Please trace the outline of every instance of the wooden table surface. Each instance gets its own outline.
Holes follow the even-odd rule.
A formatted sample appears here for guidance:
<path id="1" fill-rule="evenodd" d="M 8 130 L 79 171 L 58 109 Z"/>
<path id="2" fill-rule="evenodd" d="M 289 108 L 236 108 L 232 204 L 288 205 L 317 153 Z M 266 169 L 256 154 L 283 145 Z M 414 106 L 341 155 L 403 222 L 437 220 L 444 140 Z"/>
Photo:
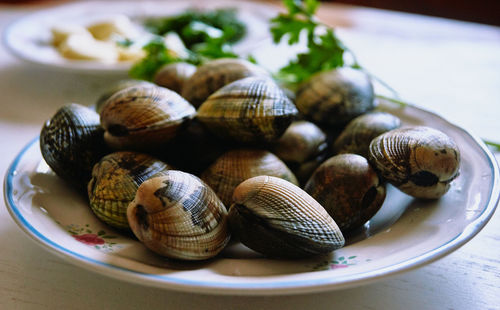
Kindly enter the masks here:
<path id="1" fill-rule="evenodd" d="M 500 213 L 496 213 L 485 228 L 471 241 L 453 253 L 427 266 L 360 287 L 330 292 L 293 296 L 249 297 L 214 296 L 177 292 L 141 286 L 109 278 L 77 267 L 44 250 L 28 238 L 17 226 L 8 214 L 3 202 L 0 203 L 0 309 L 269 309 L 500 309 Z M 435 112 L 478 135 L 491 140 L 500 141 L 500 28 L 421 16 L 330 4 L 323 4 L 318 15 L 337 29 L 339 35 L 356 54 L 365 67 L 399 91 L 401 97 L 417 105 Z M 38 133 L 44 120 L 50 117 L 59 106 L 70 101 L 86 103 L 97 98 L 106 78 L 52 71 L 30 65 L 10 56 L 2 45 L 0 52 L 0 174 L 4 175 L 9 164 L 22 147 Z M 0 5 L 0 31 L 13 20 L 34 10 L 44 8 L 45 4 L 25 6 Z"/>

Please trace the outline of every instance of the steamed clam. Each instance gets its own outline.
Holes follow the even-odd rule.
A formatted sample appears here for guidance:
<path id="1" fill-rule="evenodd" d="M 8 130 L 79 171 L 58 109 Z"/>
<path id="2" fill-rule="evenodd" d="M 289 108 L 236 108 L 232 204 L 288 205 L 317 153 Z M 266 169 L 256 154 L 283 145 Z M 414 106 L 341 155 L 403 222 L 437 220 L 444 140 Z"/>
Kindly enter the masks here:
<path id="1" fill-rule="evenodd" d="M 213 257 L 223 249 L 230 239 L 230 234 L 227 223 L 227 213 L 225 207 L 212 190 L 198 178 L 190 174 L 174 170 L 170 170 L 163 176 L 152 178 L 141 184 L 134 199 L 130 204 L 127 210 L 127 216 L 132 230 L 138 239 L 144 243 L 146 247 L 159 254 L 170 258 L 188 260 L 201 260 Z"/>
<path id="2" fill-rule="evenodd" d="M 287 181 L 272 176 L 258 176 L 242 182 L 235 190 L 233 197 L 234 202 L 229 211 L 229 220 L 232 231 L 237 235 L 243 244 L 256 251 L 267 256 L 291 258 L 304 257 L 327 253 L 343 246 L 345 241 L 343 236 L 336 224 L 321 205 L 305 192 L 298 187 Z"/>
<path id="3" fill-rule="evenodd" d="M 372 141 L 369 148 L 369 160 L 382 176 L 402 191 L 414 197 L 431 199 L 438 198 L 445 194 L 450 187 L 450 183 L 459 175 L 460 154 L 457 144 L 446 134 L 438 130 L 423 126 L 394 129 L 379 136 Z"/>
<path id="4" fill-rule="evenodd" d="M 162 67 L 158 70 L 153 78 L 153 82 L 158 85 L 172 90 L 180 94 L 186 81 L 193 75 L 196 70 L 196 66 L 188 63 L 182 62 L 177 62 L 168 64 Z"/>
<path id="5" fill-rule="evenodd" d="M 125 80 L 120 80 L 111 85 L 107 88 L 106 88 L 98 99 L 95 106 L 95 110 L 100 113 L 104 105 L 111 96 L 117 92 L 129 87 L 136 86 L 154 86 L 154 84 L 149 82 L 140 80 L 132 79 L 123 79 Z"/>

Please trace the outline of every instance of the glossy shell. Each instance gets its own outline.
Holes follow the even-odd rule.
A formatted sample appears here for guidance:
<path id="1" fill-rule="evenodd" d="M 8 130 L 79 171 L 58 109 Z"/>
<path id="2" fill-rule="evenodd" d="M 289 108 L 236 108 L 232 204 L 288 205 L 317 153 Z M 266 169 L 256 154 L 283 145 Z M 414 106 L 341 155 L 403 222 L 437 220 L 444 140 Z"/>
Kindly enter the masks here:
<path id="1" fill-rule="evenodd" d="M 450 183 L 458 176 L 460 163 L 460 152 L 455 142 L 443 132 L 428 127 L 420 126 L 392 130 L 377 137 L 371 142 L 369 160 L 382 176 L 405 193 L 418 198 L 438 198 L 445 194 L 450 187 Z"/>
<path id="2" fill-rule="evenodd" d="M 138 86 L 136 87 L 130 87 L 116 93 L 109 99 L 103 108 L 100 115 L 101 123 L 106 131 L 104 136 L 106 143 L 115 149 L 120 150 L 126 149 L 145 150 L 153 148 L 174 138 L 180 128 L 195 116 L 196 110 L 188 102 L 175 92 L 162 87 L 154 86 Z"/>
<path id="3" fill-rule="evenodd" d="M 386 195 L 385 185 L 380 180 L 377 174 L 364 157 L 354 154 L 343 154 L 332 157 L 320 165 L 311 177 L 303 189 L 320 203 L 335 221 L 343 233 L 351 231 L 360 227 L 372 217 L 379 210 L 383 203 Z"/>
<path id="4" fill-rule="evenodd" d="M 298 88 L 297 92 L 296 105 L 300 112 L 308 119 L 323 126 L 330 127 L 343 127 L 351 120 L 356 117 L 373 109 L 374 107 L 374 92 L 372 84 L 368 76 L 361 71 L 345 67 L 329 71 L 322 72 L 315 75 Z"/>
<path id="5" fill-rule="evenodd" d="M 368 159 L 368 151 L 370 142 L 379 135 L 390 130 L 400 127 L 401 123 L 399 118 L 389 113 L 383 112 L 371 112 L 357 117 L 350 122 L 348 124 L 333 144 L 333 153 L 338 154 L 351 153 L 358 154 Z"/>
<path id="6" fill-rule="evenodd" d="M 322 206 L 300 188 L 287 181 L 278 178 L 267 176 L 259 176 L 246 180 L 235 189 L 233 197 L 234 203 L 229 210 L 229 219 L 232 231 L 237 235 L 243 244 L 256 251 L 267 256 L 291 258 L 306 257 L 330 252 L 343 246 L 345 241 L 343 236 L 338 227 Z"/>
<path id="7" fill-rule="evenodd" d="M 198 68 L 194 74 L 186 81 L 181 95 L 188 100 L 192 104 L 196 107 L 198 107 L 213 93 L 224 86 L 234 81 L 251 76 L 268 76 L 268 73 L 262 68 L 243 59 L 229 58 L 222 58 L 207 62 Z"/>
<path id="8" fill-rule="evenodd" d="M 102 94 L 98 99 L 96 103 L 95 110 L 100 113 L 104 105 L 110 97 L 119 91 L 134 86 L 153 86 L 154 84 L 146 81 L 131 79 L 124 79 L 126 80 L 121 80 L 113 84 L 104 90 Z"/>
<path id="9" fill-rule="evenodd" d="M 202 173 L 201 177 L 217 194 L 227 208 L 230 206 L 234 189 L 242 182 L 249 178 L 261 175 L 268 175 L 278 177 L 298 185 L 296 177 L 278 157 L 266 150 L 248 149 L 240 149 L 227 152 L 220 157 L 206 170 Z"/>
<path id="10" fill-rule="evenodd" d="M 230 237 L 227 222 L 227 213 L 225 208 L 214 192 L 198 178 L 190 174 L 179 171 L 170 170 L 163 176 L 150 179 L 141 185 L 133 202 L 128 207 L 127 214 L 132 230 L 138 239 L 144 243 L 146 247 L 159 254 L 170 258 L 188 260 L 201 260 L 213 257 L 219 253 L 229 241 Z"/>
<path id="11" fill-rule="evenodd" d="M 176 63 L 171 63 L 164 66 L 159 69 L 153 78 L 153 82 L 158 85 L 167 88 L 176 92 L 180 94 L 182 93 L 183 86 L 188 79 L 193 75 L 196 70 L 196 66 L 188 63 L 178 62 Z"/>
<path id="12" fill-rule="evenodd" d="M 51 169 L 59 176 L 79 189 L 85 189 L 87 183 L 90 179 L 93 165 L 101 159 L 108 151 L 103 138 L 104 131 L 100 125 L 98 114 L 90 108 L 77 104 L 69 104 L 59 109 L 50 120 L 45 123 L 41 131 L 40 138 L 40 147 L 42 156 Z"/>
<path id="13" fill-rule="evenodd" d="M 225 86 L 210 96 L 198 109 L 198 119 L 210 130 L 219 137 L 243 143 L 268 143 L 277 140 L 284 132 L 296 116 L 298 112 L 294 105 L 282 91 L 271 79 L 250 77 L 233 82 Z"/>
<path id="14" fill-rule="evenodd" d="M 281 137 L 275 144 L 272 151 L 290 167 L 302 185 L 304 184 L 316 168 L 324 161 L 328 147 L 326 134 L 317 126 L 311 122 L 300 120 L 292 123 Z"/>
<path id="15" fill-rule="evenodd" d="M 139 185 L 151 177 L 162 175 L 170 168 L 167 164 L 149 155 L 135 152 L 123 151 L 119 151 L 108 155 L 102 158 L 94 167 L 92 173 L 92 178 L 88 185 L 88 195 L 91 209 L 99 219 L 111 226 L 120 229 L 129 229 L 126 213 L 127 206 L 134 198 Z"/>

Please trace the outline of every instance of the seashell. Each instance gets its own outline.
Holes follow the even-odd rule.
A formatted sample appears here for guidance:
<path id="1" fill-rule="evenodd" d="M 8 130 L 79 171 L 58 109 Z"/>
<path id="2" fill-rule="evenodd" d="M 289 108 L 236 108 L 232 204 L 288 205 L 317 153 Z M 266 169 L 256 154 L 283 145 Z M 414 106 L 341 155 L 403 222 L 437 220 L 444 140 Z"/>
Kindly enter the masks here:
<path id="1" fill-rule="evenodd" d="M 100 114 L 101 123 L 105 130 L 104 139 L 109 146 L 117 150 L 129 149 L 140 150 L 147 150 L 166 142 L 175 137 L 180 128 L 186 125 L 188 121 L 194 117 L 196 112 L 193 106 L 175 92 L 162 87 L 141 85 L 127 88 L 116 93 L 108 99 Z"/>
<path id="2" fill-rule="evenodd" d="M 117 92 L 129 87 L 136 86 L 154 86 L 154 84 L 146 81 L 131 79 L 125 79 L 117 82 L 113 84 L 105 90 L 102 94 L 98 99 L 95 106 L 95 110 L 99 113 L 101 112 L 104 105 L 111 96 Z"/>
<path id="3" fill-rule="evenodd" d="M 215 256 L 223 249 L 230 239 L 230 234 L 227 222 L 227 213 L 225 207 L 213 191 L 196 176 L 180 171 L 170 170 L 165 175 L 147 180 L 140 186 L 134 199 L 127 209 L 127 216 L 133 232 L 139 240 L 143 242 L 146 247 L 159 254 L 170 258 L 188 260 L 204 260 Z"/>
<path id="4" fill-rule="evenodd" d="M 289 182 L 279 178 L 268 176 L 258 176 L 242 182 L 235 190 L 233 197 L 234 202 L 229 211 L 229 222 L 233 233 L 248 247 L 266 256 L 292 258 L 306 257 L 330 252 L 343 246 L 345 242 L 343 235 L 334 221 L 320 204 L 298 187 Z"/>
<path id="5" fill-rule="evenodd" d="M 236 81 L 225 86 L 213 94 L 199 107 L 197 118 L 211 131 L 217 136 L 222 138 L 249 144 L 254 143 L 268 143 L 278 139 L 294 119 L 298 112 L 294 105 L 282 91 L 271 79 L 265 78 L 250 77 Z"/>
<path id="6" fill-rule="evenodd" d="M 308 119 L 317 124 L 328 127 L 343 127 L 354 118 L 373 109 L 374 107 L 374 92 L 372 84 L 369 77 L 362 71 L 346 67 L 336 69 L 316 74 L 303 84 L 299 88 L 297 92 L 296 105 L 300 112 Z"/>
<path id="7" fill-rule="evenodd" d="M 167 64 L 158 70 L 153 78 L 153 82 L 158 85 L 169 89 L 181 94 L 183 86 L 188 79 L 193 75 L 196 70 L 196 66 L 188 63 L 180 62 L 173 63 Z"/>
<path id="8" fill-rule="evenodd" d="M 73 103 L 61 107 L 44 125 L 41 131 L 40 138 L 40 145 L 41 153 L 45 161 L 57 175 L 77 188 L 83 190 L 90 179 L 93 165 L 101 159 L 108 151 L 103 137 L 104 131 L 100 125 L 99 116 L 96 112 L 89 108 L 78 104 Z"/>
<path id="9" fill-rule="evenodd" d="M 171 167 L 165 163 L 149 155 L 141 153 L 126 151 L 119 151 L 108 155 L 102 158 L 94 167 L 92 173 L 92 178 L 88 185 L 88 195 L 91 209 L 99 219 L 111 226 L 120 229 L 129 229 L 126 213 L 127 206 L 134 198 L 139 185 L 149 178 L 165 174 Z"/>
<path id="10" fill-rule="evenodd" d="M 354 153 L 362 156 L 368 159 L 368 150 L 370 142 L 379 135 L 390 130 L 400 127 L 401 123 L 400 119 L 398 117 L 386 112 L 371 112 L 357 117 L 350 122 L 348 124 L 333 144 L 333 150 L 334 154 Z"/>
<path id="11" fill-rule="evenodd" d="M 270 152 L 265 150 L 251 149 L 239 149 L 229 151 L 225 153 L 220 157 L 202 173 L 201 177 L 215 192 L 227 208 L 230 206 L 234 189 L 242 182 L 249 178 L 261 175 L 269 175 L 284 179 L 298 186 L 298 181 L 294 175 L 285 164 L 276 156 Z"/>
<path id="12" fill-rule="evenodd" d="M 319 166 L 305 185 L 304 190 L 320 203 L 334 220 L 344 234 L 360 227 L 372 217 L 381 207 L 384 201 L 386 194 L 385 186 L 380 180 L 375 170 L 371 167 L 366 158 L 355 154 L 342 154 L 331 157 Z"/>
<path id="13" fill-rule="evenodd" d="M 326 152 L 328 147 L 326 134 L 316 125 L 308 121 L 300 120 L 292 123 L 281 137 L 275 144 L 272 151 L 290 167 L 301 184 L 305 183 L 309 178 L 313 172 L 326 158 Z"/>
<path id="14" fill-rule="evenodd" d="M 419 198 L 427 198 L 432 199 L 441 197 L 450 189 L 450 183 L 459 175 L 460 155 L 458 147 L 454 141 L 443 132 L 424 126 L 418 126 L 391 130 L 379 136 L 372 141 L 369 148 L 369 161 L 379 173 L 392 184 L 407 194 Z"/>
<path id="15" fill-rule="evenodd" d="M 185 82 L 182 94 L 183 97 L 196 107 L 198 107 L 213 93 L 224 86 L 234 81 L 251 76 L 269 76 L 269 74 L 262 68 L 246 60 L 233 58 L 222 58 L 210 61 L 209 61 L 199 67 L 193 75 Z"/>

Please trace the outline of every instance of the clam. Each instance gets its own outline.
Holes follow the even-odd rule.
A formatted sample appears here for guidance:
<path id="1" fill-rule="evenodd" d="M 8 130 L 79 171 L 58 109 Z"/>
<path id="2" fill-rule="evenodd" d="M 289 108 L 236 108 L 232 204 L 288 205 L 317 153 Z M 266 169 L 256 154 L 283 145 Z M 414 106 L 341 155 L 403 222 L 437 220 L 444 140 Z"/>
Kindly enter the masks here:
<path id="1" fill-rule="evenodd" d="M 197 117 L 208 129 L 221 138 L 228 139 L 242 143 L 269 143 L 278 139 L 294 119 L 298 112 L 295 106 L 277 85 L 269 78 L 248 77 L 228 84 L 213 94 L 199 107 Z"/>
<path id="2" fill-rule="evenodd" d="M 167 64 L 159 69 L 153 78 L 153 82 L 158 85 L 172 90 L 180 94 L 182 93 L 183 86 L 188 79 L 193 75 L 196 70 L 196 66 L 188 63 L 180 62 L 173 63 Z"/>
<path id="3" fill-rule="evenodd" d="M 379 210 L 383 203 L 386 195 L 385 185 L 380 180 L 375 170 L 371 167 L 366 158 L 355 154 L 342 154 L 331 157 L 319 166 L 305 185 L 304 190 L 320 203 L 335 221 L 343 233 L 351 231 L 360 227 L 372 217 Z"/>
<path id="4" fill-rule="evenodd" d="M 398 117 L 386 112 L 372 112 L 357 117 L 347 124 L 342 133 L 338 136 L 333 145 L 333 150 L 334 154 L 354 153 L 362 156 L 368 159 L 368 150 L 370 142 L 379 135 L 390 130 L 400 127 L 401 122 Z"/>
<path id="5" fill-rule="evenodd" d="M 317 124 L 327 127 L 343 127 L 351 120 L 356 117 L 373 109 L 374 107 L 374 92 L 372 84 L 369 77 L 362 71 L 346 67 L 318 73 L 299 87 L 296 96 L 296 105 L 300 112 L 308 119 Z"/>
<path id="6" fill-rule="evenodd" d="M 268 76 L 268 73 L 260 67 L 246 60 L 233 58 L 222 58 L 207 62 L 198 68 L 196 71 L 184 84 L 182 95 L 185 98 L 196 107 L 198 107 L 213 93 L 222 87 L 234 81 L 251 76 Z"/>
<path id="7" fill-rule="evenodd" d="M 328 147 L 326 134 L 316 125 L 308 121 L 300 120 L 292 123 L 277 142 L 272 146 L 272 151 L 290 167 L 301 184 L 305 183 L 313 172 L 325 159 Z"/>
<path id="8" fill-rule="evenodd" d="M 139 150 L 147 150 L 153 148 L 174 138 L 181 127 L 186 125 L 188 121 L 194 117 L 196 112 L 193 106 L 174 91 L 162 87 L 138 85 L 121 90 L 108 99 L 100 114 L 101 123 L 106 132 L 104 136 L 106 143 L 116 150 L 130 149 Z"/>
<path id="9" fill-rule="evenodd" d="M 234 202 L 229 211 L 229 222 L 233 233 L 248 247 L 264 255 L 274 257 L 295 258 L 304 257 L 327 253 L 343 246 L 345 242 L 344 237 L 335 222 L 318 202 L 297 186 L 289 182 L 279 178 L 268 176 L 258 176 L 242 182 L 235 190 L 233 197 Z"/>
<path id="10" fill-rule="evenodd" d="M 186 260 L 204 260 L 215 256 L 223 249 L 230 239 L 230 234 L 227 223 L 227 213 L 225 207 L 213 191 L 196 176 L 180 171 L 170 170 L 163 176 L 153 178 L 146 181 L 140 186 L 134 199 L 130 204 L 127 210 L 127 216 L 132 230 L 138 239 L 144 243 L 146 247 L 159 254 L 170 258 Z"/>
<path id="11" fill-rule="evenodd" d="M 88 195 L 91 209 L 98 218 L 109 225 L 118 229 L 127 230 L 129 229 L 126 213 L 127 206 L 134 198 L 139 185 L 149 178 L 165 174 L 170 167 L 165 163 L 149 155 L 141 153 L 128 151 L 120 151 L 108 155 L 102 158 L 94 167 L 92 173 L 92 178 L 88 185 Z"/>
<path id="12" fill-rule="evenodd" d="M 103 137 L 104 131 L 100 125 L 99 116 L 96 112 L 89 108 L 78 104 L 73 103 L 61 107 L 44 125 L 41 131 L 40 138 L 40 147 L 42 156 L 51 169 L 60 177 L 79 189 L 84 189 L 91 176 L 92 166 L 101 159 L 108 151 Z"/>
<path id="13" fill-rule="evenodd" d="M 100 113 L 104 105 L 111 96 L 117 92 L 129 87 L 136 86 L 153 86 L 154 84 L 146 81 L 131 79 L 125 79 L 117 82 L 113 84 L 106 88 L 98 99 L 95 106 L 95 110 Z"/>
<path id="14" fill-rule="evenodd" d="M 230 206 L 234 189 L 243 181 L 252 177 L 262 175 L 268 175 L 281 178 L 298 185 L 297 179 L 285 164 L 276 156 L 270 152 L 265 150 L 251 149 L 238 149 L 226 152 L 221 156 L 201 174 L 201 178 L 211 187 L 222 201 L 226 207 Z"/>
<path id="15" fill-rule="evenodd" d="M 450 183 L 459 175 L 460 153 L 457 144 L 446 134 L 438 130 L 423 126 L 417 126 L 391 130 L 379 136 L 372 141 L 369 148 L 369 159 L 380 175 L 405 193 L 415 197 L 433 199 L 441 197 L 450 189 Z"/>

